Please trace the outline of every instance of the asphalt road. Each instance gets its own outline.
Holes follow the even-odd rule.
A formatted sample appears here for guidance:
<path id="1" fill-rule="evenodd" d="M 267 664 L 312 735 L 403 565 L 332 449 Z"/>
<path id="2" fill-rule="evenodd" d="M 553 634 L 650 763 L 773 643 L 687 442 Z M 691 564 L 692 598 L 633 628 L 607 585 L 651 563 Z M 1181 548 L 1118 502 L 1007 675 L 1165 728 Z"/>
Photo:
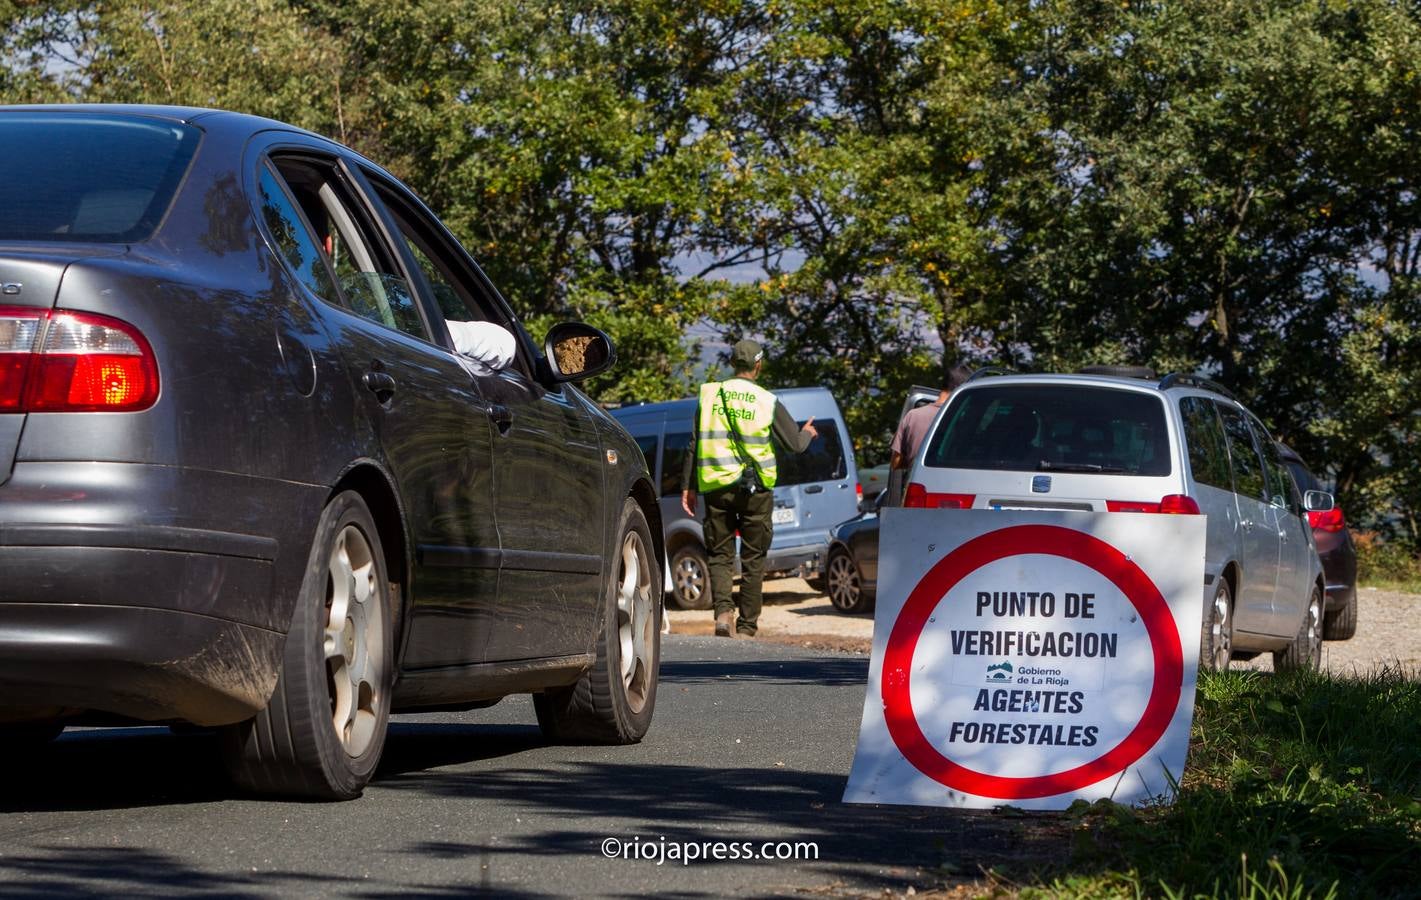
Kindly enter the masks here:
<path id="1" fill-rule="evenodd" d="M 550 745 L 540 736 L 529 700 L 513 697 L 488 710 L 397 718 L 379 775 L 362 799 L 337 805 L 247 799 L 233 794 L 219 774 L 212 737 L 153 728 L 68 731 L 40 761 L 0 775 L 0 890 L 7 898 L 72 893 L 252 896 L 329 895 L 376 897 L 405 893 L 462 896 L 480 888 L 506 897 L 673 895 L 682 897 L 819 893 L 855 895 L 941 882 L 945 872 L 973 876 L 1002 835 L 991 814 L 840 804 L 861 714 L 867 658 L 758 642 L 674 635 L 667 637 L 655 722 L 642 745 L 612 748 Z M 668 862 L 603 857 L 605 840 L 651 842 L 656 853 L 667 842 L 815 844 L 818 859 Z"/>

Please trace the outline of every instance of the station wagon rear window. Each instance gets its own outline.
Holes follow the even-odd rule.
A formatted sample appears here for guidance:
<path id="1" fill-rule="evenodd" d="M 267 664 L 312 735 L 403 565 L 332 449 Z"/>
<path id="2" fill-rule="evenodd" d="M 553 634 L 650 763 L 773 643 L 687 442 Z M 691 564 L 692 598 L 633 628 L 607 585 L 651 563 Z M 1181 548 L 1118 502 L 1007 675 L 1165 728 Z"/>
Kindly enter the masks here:
<path id="1" fill-rule="evenodd" d="M 0 114 L 0 145 L 5 147 L 5 177 L 0 183 L 0 241 L 137 242 L 150 236 L 164 216 L 197 148 L 201 132 L 192 126 L 160 120 L 66 113 L 29 112 Z"/>
<path id="2" fill-rule="evenodd" d="M 1061 385 L 1004 385 L 970 390 L 953 399 L 945 422 L 931 438 L 924 462 L 928 467 L 1043 472 L 1095 473 L 1138 476 L 1167 476 L 1172 472 L 1163 400 L 1150 394 L 1096 387 Z"/>

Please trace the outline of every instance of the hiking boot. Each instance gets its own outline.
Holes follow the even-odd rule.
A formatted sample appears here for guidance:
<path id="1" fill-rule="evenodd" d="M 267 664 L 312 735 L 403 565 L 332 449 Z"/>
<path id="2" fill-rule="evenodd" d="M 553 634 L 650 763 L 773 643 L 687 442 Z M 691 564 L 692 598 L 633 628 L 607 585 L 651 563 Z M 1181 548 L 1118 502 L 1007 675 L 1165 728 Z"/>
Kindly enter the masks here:
<path id="1" fill-rule="evenodd" d="M 715 635 L 719 637 L 731 637 L 732 633 L 735 615 L 733 611 L 726 611 L 716 615 L 715 624 Z"/>

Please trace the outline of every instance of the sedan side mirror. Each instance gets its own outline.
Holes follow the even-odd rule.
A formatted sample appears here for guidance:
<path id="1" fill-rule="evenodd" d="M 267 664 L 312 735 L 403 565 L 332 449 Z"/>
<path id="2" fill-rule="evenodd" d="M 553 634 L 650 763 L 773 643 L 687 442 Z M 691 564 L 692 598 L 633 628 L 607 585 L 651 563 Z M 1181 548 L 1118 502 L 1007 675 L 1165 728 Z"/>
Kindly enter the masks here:
<path id="1" fill-rule="evenodd" d="M 565 322 L 554 326 L 548 333 L 545 343 L 545 353 L 553 380 L 560 382 L 576 381 L 604 372 L 616 362 L 616 355 L 611 339 L 603 332 L 591 326 L 576 322 Z"/>
<path id="2" fill-rule="evenodd" d="M 1322 512 L 1332 510 L 1335 506 L 1334 496 L 1326 491 L 1310 490 L 1305 493 L 1304 500 L 1304 507 L 1307 512 Z"/>

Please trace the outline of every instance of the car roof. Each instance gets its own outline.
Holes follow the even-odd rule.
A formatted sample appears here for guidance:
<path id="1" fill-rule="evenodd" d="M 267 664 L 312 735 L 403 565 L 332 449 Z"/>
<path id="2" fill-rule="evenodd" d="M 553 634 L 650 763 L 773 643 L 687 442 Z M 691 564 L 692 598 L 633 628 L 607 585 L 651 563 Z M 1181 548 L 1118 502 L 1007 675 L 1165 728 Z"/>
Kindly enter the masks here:
<path id="1" fill-rule="evenodd" d="M 252 132 L 275 128 L 299 132 L 316 137 L 324 137 L 316 133 L 281 121 L 244 113 L 211 108 L 154 104 L 93 104 L 72 103 L 64 104 L 0 105 L 0 113 L 38 112 L 64 114 L 103 115 L 119 117 L 157 118 L 190 124 L 202 121 L 218 120 L 231 123 L 245 123 Z"/>
<path id="2" fill-rule="evenodd" d="M 836 416 L 839 412 L 837 402 L 828 388 L 821 386 L 773 389 L 775 395 L 792 415 L 801 412 L 807 415 L 822 416 Z M 698 398 L 693 396 L 676 400 L 630 404 L 610 409 L 612 415 L 622 421 L 645 419 L 656 419 L 662 416 L 670 418 L 680 415 L 688 418 L 693 415 Z"/>
<path id="3" fill-rule="evenodd" d="M 1212 384 L 1192 376 L 1178 377 L 1165 376 L 1158 379 L 1151 379 L 1106 375 L 1067 373 L 1029 373 L 1025 374 L 994 374 L 972 380 L 959 387 L 958 391 L 977 389 L 986 386 L 1006 384 L 1040 385 L 1044 384 L 1071 385 L 1120 389 L 1159 394 L 1184 391 L 1205 393 L 1223 400 L 1238 401 Z"/>

